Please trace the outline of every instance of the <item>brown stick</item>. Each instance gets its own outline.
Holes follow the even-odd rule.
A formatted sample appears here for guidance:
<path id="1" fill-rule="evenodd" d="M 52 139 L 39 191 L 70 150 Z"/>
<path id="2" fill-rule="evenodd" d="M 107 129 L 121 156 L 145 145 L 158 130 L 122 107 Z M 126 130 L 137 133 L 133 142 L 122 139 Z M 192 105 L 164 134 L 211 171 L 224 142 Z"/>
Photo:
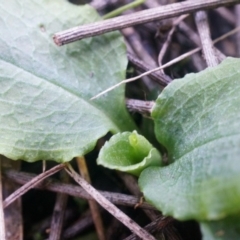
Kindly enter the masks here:
<path id="1" fill-rule="evenodd" d="M 235 22 L 237 28 L 238 27 L 240 26 L 240 5 L 236 5 L 235 8 L 235 12 L 236 24 Z M 235 40 L 236 38 L 237 51 L 236 56 L 239 57 L 240 57 L 240 33 L 239 31 L 236 35 L 236 36 Z"/>
<path id="2" fill-rule="evenodd" d="M 19 197 L 21 196 L 29 190 L 41 182 L 41 181 L 57 172 L 64 168 L 65 166 L 64 164 L 60 164 L 56 166 L 45 172 L 41 174 L 40 174 L 24 185 L 10 195 L 5 199 L 3 203 L 3 207 L 5 208 L 9 205 Z"/>
<path id="3" fill-rule="evenodd" d="M 159 217 L 152 222 L 143 228 L 152 233 L 159 231 L 161 231 L 165 229 L 174 222 L 174 219 L 171 217 L 166 217 L 163 216 Z M 131 234 L 131 235 L 124 239 L 125 240 L 134 240 L 136 239 L 136 235 L 135 234 Z M 174 238 L 172 238 L 175 240 L 178 240 Z"/>
<path id="4" fill-rule="evenodd" d="M 103 240 L 105 239 L 105 235 L 103 223 L 97 202 L 93 200 L 88 200 L 88 202 L 92 216 L 95 227 L 97 234 L 99 240 Z M 91 181 L 87 166 L 86 161 L 84 157 L 77 157 L 76 159 L 79 171 L 80 171 L 81 175 L 85 181 L 86 180 L 89 183 L 91 184 Z"/>
<path id="5" fill-rule="evenodd" d="M 224 7 L 220 7 L 222 8 L 215 9 L 215 13 L 216 12 L 223 18 L 227 21 L 230 22 L 228 23 L 234 26 L 236 22 L 236 19 L 233 12 L 231 10 Z"/>
<path id="6" fill-rule="evenodd" d="M 162 61 L 165 54 L 172 40 L 172 37 L 178 24 L 184 20 L 185 18 L 189 16 L 190 15 L 183 15 L 179 17 L 173 21 L 173 24 L 171 29 L 168 34 L 167 38 L 162 47 L 158 56 L 158 63 L 160 67 L 162 65 Z M 162 71 L 163 73 L 163 68 Z"/>
<path id="7" fill-rule="evenodd" d="M 126 106 L 129 110 L 131 112 L 137 112 L 144 115 L 144 114 L 149 115 L 150 115 L 151 112 L 153 107 L 154 107 L 155 103 L 154 101 L 145 101 L 134 99 L 126 99 Z"/>
<path id="8" fill-rule="evenodd" d="M 205 11 L 198 11 L 195 15 L 195 21 L 197 26 L 198 32 L 200 36 L 202 47 L 203 53 L 208 66 L 211 67 L 217 66 L 219 62 L 215 54 L 213 43 L 210 34 L 210 30 L 208 22 L 207 15 Z"/>
<path id="9" fill-rule="evenodd" d="M 149 75 L 149 74 L 165 68 L 170 66 L 197 52 L 201 50 L 201 46 L 179 56 L 165 64 L 161 66 L 151 70 L 132 78 L 126 79 L 114 85 L 103 91 L 91 98 L 91 100 L 95 99 L 123 84 L 126 83 L 132 82 L 141 78 L 141 77 Z M 229 36 L 234 34 L 239 31 L 240 31 L 240 26 L 236 28 L 221 36 L 213 41 L 213 45 L 214 44 L 224 39 Z"/>
<path id="10" fill-rule="evenodd" d="M 151 9 L 149 9 L 130 14 L 125 16 L 121 16 L 85 25 L 72 28 L 55 34 L 53 38 L 55 43 L 59 46 L 72 42 L 85 38 L 103 34 L 104 33 L 124 28 L 135 25 L 153 21 L 160 20 L 177 16 L 188 13 L 194 12 L 200 10 L 204 10 L 210 8 L 216 8 L 227 4 L 231 4 L 238 3 L 240 0 L 196 0 L 194 1 L 188 1 L 171 4 Z"/>
<path id="11" fill-rule="evenodd" d="M 88 193 L 79 186 L 78 186 L 71 184 L 62 183 L 53 181 L 53 179 L 49 179 L 44 182 L 42 182 L 33 188 L 51 191 L 58 193 L 64 193 L 72 196 L 81 198 L 86 199 L 93 199 Z M 138 202 L 139 204 L 139 198 L 129 195 L 104 191 L 99 191 L 102 195 L 106 197 L 108 200 L 117 205 L 121 205 L 130 207 L 134 207 Z M 37 175 L 30 173 L 22 172 L 18 172 L 14 170 L 9 170 L 4 172 L 4 177 L 6 177 L 11 180 L 19 184 L 24 184 L 30 181 L 36 177 Z M 140 208 L 144 208 L 149 209 L 156 210 L 154 207 L 149 204 L 145 202 L 138 207 Z"/>
<path id="12" fill-rule="evenodd" d="M 86 212 L 79 217 L 81 218 L 78 219 L 71 225 L 66 229 L 64 231 L 62 235 L 63 239 L 71 239 L 83 231 L 87 228 L 88 228 L 93 225 L 93 221 L 91 213 L 88 211 Z"/>
<path id="13" fill-rule="evenodd" d="M 5 230 L 7 234 L 6 239 L 7 240 L 22 240 L 23 238 L 23 227 L 22 206 L 22 199 L 19 197 L 16 201 L 6 208 L 4 210 Z M 10 179 L 4 178 L 2 181 L 2 195 L 3 199 L 7 198 L 7 197 L 19 188 L 19 185 L 15 182 Z M 5 157 L 6 156 L 0 156 L 1 161 L 2 165 L 2 171 L 4 172 L 11 169 L 18 172 L 20 169 L 21 165 L 21 161 L 14 161 Z M 2 239 L 1 236 L 0 239 Z"/>
<path id="14" fill-rule="evenodd" d="M 78 174 L 74 171 L 70 164 L 67 164 L 67 168 L 64 169 L 68 172 L 68 173 L 79 185 L 83 187 L 85 191 L 86 191 L 104 208 L 110 213 L 127 227 L 134 233 L 142 239 L 145 240 L 155 240 L 155 238 L 131 219 L 124 213 L 113 204 L 109 201 L 95 189 L 89 184 Z"/>
<path id="15" fill-rule="evenodd" d="M 118 175 L 124 183 L 126 187 L 130 192 L 131 193 L 136 196 L 141 197 L 142 195 L 142 194 L 138 185 L 137 179 L 133 176 L 129 174 L 120 172 L 118 172 Z M 156 212 L 156 211 L 145 209 L 143 209 L 143 210 L 150 220 L 151 219 L 153 221 L 161 214 Z M 142 203 L 138 204 L 141 205 L 141 204 Z"/>
<path id="16" fill-rule="evenodd" d="M 61 239 L 62 230 L 64 221 L 65 213 L 68 198 L 68 194 L 58 193 L 56 197 L 56 200 L 52 217 L 51 225 L 50 230 L 49 240 L 56 240 Z M 69 180 L 69 175 L 67 175 L 65 171 L 64 171 L 60 173 L 61 180 L 64 182 L 68 182 Z"/>
<path id="17" fill-rule="evenodd" d="M 145 72 L 151 70 L 149 69 L 153 69 L 144 61 L 144 62 L 136 58 L 133 54 L 129 53 L 127 53 L 128 60 L 133 64 L 135 68 L 141 72 Z M 155 72 L 148 75 L 153 79 L 153 80 L 159 84 L 164 87 L 168 85 L 172 80 L 169 76 L 160 72 Z"/>

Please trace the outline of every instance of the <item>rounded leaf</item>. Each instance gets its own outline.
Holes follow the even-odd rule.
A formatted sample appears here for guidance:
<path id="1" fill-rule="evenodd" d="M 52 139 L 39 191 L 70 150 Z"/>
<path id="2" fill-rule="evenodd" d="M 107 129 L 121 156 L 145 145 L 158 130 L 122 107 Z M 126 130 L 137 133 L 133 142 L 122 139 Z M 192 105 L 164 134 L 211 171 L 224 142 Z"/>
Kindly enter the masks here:
<path id="1" fill-rule="evenodd" d="M 238 214 L 240 210 L 240 113 L 240 59 L 228 58 L 215 68 L 209 68 L 197 74 L 190 74 L 180 80 L 175 80 L 160 94 L 152 113 L 155 123 L 155 130 L 158 141 L 164 145 L 168 151 L 170 161 L 174 163 L 162 168 L 152 167 L 148 168 L 141 174 L 139 182 L 146 199 L 159 209 L 166 215 L 171 215 L 179 219 L 187 219 L 208 220 L 221 219 L 229 215 Z"/>
<path id="2" fill-rule="evenodd" d="M 125 108 L 124 85 L 96 100 L 90 101 L 91 97 L 124 79 L 127 62 L 125 45 L 121 36 L 117 31 L 97 37 L 83 40 L 61 47 L 55 45 L 52 38 L 54 33 L 82 24 L 100 19 L 95 10 L 89 6 L 76 6 L 64 0 L 12 0 L 7 2 L 0 7 L 0 108 L 0 153 L 14 160 L 20 159 L 32 162 L 38 160 L 54 160 L 58 162 L 70 161 L 73 157 L 85 154 L 94 148 L 96 141 L 109 131 L 116 132 L 134 129 L 134 125 Z"/>

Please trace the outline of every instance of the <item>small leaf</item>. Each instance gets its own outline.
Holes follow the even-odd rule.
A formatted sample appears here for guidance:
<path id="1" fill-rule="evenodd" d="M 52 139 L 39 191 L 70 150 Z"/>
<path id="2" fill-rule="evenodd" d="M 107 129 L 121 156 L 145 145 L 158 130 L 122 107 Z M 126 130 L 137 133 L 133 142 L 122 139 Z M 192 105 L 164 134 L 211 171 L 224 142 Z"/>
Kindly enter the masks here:
<path id="1" fill-rule="evenodd" d="M 94 9 L 89 6 L 79 6 L 73 5 L 64 0 L 12 0 L 7 2 L 0 7 L 0 86 L 0 120 L 1 124 L 0 145 L 0 153 L 14 160 L 21 159 L 31 162 L 37 160 L 52 159 L 59 162 L 70 161 L 74 156 L 82 155 L 92 150 L 97 140 L 109 131 L 116 132 L 134 129 L 134 125 L 125 108 L 124 91 L 124 86 L 116 89 L 95 101 L 90 101 L 91 97 L 124 79 L 127 62 L 126 52 L 122 37 L 116 32 L 97 37 L 84 40 L 61 47 L 57 47 L 53 42 L 52 36 L 56 32 L 91 21 L 97 21 L 99 17 Z"/>
<path id="2" fill-rule="evenodd" d="M 140 135 L 135 131 L 131 133 L 129 132 L 120 133 L 115 135 L 104 145 L 99 154 L 98 163 L 110 169 L 114 169 L 133 174 L 137 176 L 141 173 L 142 170 L 149 166 L 157 166 L 161 165 L 161 157 L 158 151 L 149 143 L 147 139 Z"/>
<path id="3" fill-rule="evenodd" d="M 162 168 L 156 167 L 150 167 L 141 173 L 139 182 L 146 198 L 150 202 L 165 214 L 180 219 L 214 220 L 223 218 L 229 215 L 238 214 L 240 210 L 240 113 L 240 59 L 228 58 L 218 66 L 214 68 L 209 68 L 197 74 L 190 74 L 180 80 L 175 80 L 160 94 L 152 113 L 155 123 L 155 130 L 158 141 L 164 145 L 168 151 L 170 161 L 174 163 Z"/>
<path id="4" fill-rule="evenodd" d="M 203 238 L 203 240 L 239 240 L 240 238 L 240 219 L 239 215 L 234 217 L 232 216 L 223 220 L 207 222 L 204 222 L 200 223 L 201 230 Z"/>

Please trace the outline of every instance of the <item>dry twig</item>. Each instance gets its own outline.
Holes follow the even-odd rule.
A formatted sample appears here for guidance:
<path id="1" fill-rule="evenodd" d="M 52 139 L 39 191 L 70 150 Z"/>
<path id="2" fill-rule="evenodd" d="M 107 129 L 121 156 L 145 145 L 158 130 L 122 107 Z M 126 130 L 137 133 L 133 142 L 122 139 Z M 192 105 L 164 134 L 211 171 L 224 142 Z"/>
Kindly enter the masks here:
<path id="1" fill-rule="evenodd" d="M 143 228 L 152 233 L 154 233 L 158 231 L 162 231 L 168 227 L 169 225 L 173 223 L 174 219 L 171 217 L 166 217 L 163 216 L 159 217 L 152 222 Z M 137 239 L 135 234 L 133 234 L 124 239 L 125 240 L 135 240 Z M 176 238 L 175 240 L 177 240 Z"/>
<path id="2" fill-rule="evenodd" d="M 187 17 L 190 15 L 184 15 L 179 17 L 175 20 L 174 21 L 172 27 L 168 34 L 168 36 L 161 49 L 158 57 L 158 63 L 160 67 L 162 65 L 162 61 L 165 54 L 171 41 L 173 33 L 174 33 L 177 26 L 177 25 Z"/>
<path id="3" fill-rule="evenodd" d="M 6 208 L 4 210 L 5 229 L 6 233 L 6 240 L 22 240 L 23 238 L 23 227 L 22 206 L 22 199 L 18 198 L 16 201 Z M 2 184 L 2 195 L 4 200 L 7 197 L 19 188 L 19 185 L 10 179 L 4 178 Z M 19 171 L 21 165 L 21 161 L 14 161 L 5 157 L 6 156 L 1 156 L 2 170 L 4 172 L 9 169 L 17 171 Z"/>
<path id="4" fill-rule="evenodd" d="M 65 166 L 64 164 L 60 164 L 56 166 L 47 171 L 43 172 L 45 173 L 40 174 L 14 192 L 4 200 L 3 205 L 4 209 L 5 208 L 18 198 L 28 191 L 33 188 L 42 181 L 46 178 L 54 174 L 64 168 Z"/>
<path id="5" fill-rule="evenodd" d="M 240 27 L 240 4 L 238 5 L 235 6 L 236 24 L 236 27 Z M 237 56 L 240 57 L 240 33 L 239 31 L 236 35 L 237 52 Z"/>
<path id="6" fill-rule="evenodd" d="M 61 239 L 61 236 L 63 225 L 65 214 L 65 210 L 67 203 L 68 197 L 69 196 L 63 193 L 58 193 L 57 195 L 53 213 L 52 218 L 50 230 L 49 240 L 57 240 Z M 69 181 L 69 177 L 65 172 L 61 172 L 61 177 L 62 181 L 66 183 Z"/>
<path id="7" fill-rule="evenodd" d="M 99 240 L 104 240 L 105 238 L 105 234 L 102 220 L 98 205 L 97 206 L 97 202 L 94 200 L 88 200 L 88 202 L 92 216 L 93 220 Z M 91 182 L 87 166 L 86 162 L 84 157 L 77 157 L 76 159 L 79 171 L 80 171 L 81 175 L 85 181 L 86 180 L 89 183 L 91 184 Z"/>
<path id="8" fill-rule="evenodd" d="M 153 236 L 143 229 L 125 214 L 121 211 L 96 190 L 89 184 L 79 175 L 74 171 L 70 164 L 67 164 L 67 168 L 65 168 L 65 169 L 74 180 L 81 186 L 104 208 L 110 213 L 127 227 L 138 236 L 142 239 L 145 240 L 156 240 Z"/>
<path id="9" fill-rule="evenodd" d="M 202 48 L 204 55 L 206 61 L 208 66 L 213 67 L 218 65 L 218 60 L 215 54 L 214 48 L 213 47 L 213 43 L 210 35 L 210 31 L 207 18 L 207 15 L 205 11 L 198 11 L 195 15 L 195 21 L 198 29 L 198 33 L 199 33 L 202 45 Z"/>
<path id="10" fill-rule="evenodd" d="M 88 37 L 104 34 L 104 33 L 129 27 L 132 26 L 149 22 L 178 16 L 201 10 L 212 8 L 216 8 L 228 4 L 233 4 L 239 2 L 239 0 L 207 0 L 209 1 L 201 0 L 197 0 L 193 1 L 188 1 L 171 4 L 151 9 L 149 9 L 138 12 L 124 16 L 121 16 L 106 20 L 72 28 L 55 34 L 53 38 L 55 43 L 59 46 L 79 40 Z"/>
<path id="11" fill-rule="evenodd" d="M 63 232 L 63 239 L 67 239 L 71 238 L 75 236 L 79 233 L 86 229 L 88 227 L 92 225 L 93 225 L 93 221 L 91 213 L 88 211 L 89 212 L 85 213 L 70 226 Z"/>
<path id="12" fill-rule="evenodd" d="M 163 65 L 159 67 L 146 72 L 137 76 L 132 78 L 126 79 L 115 85 L 110 87 L 107 89 L 98 94 L 91 98 L 91 100 L 95 99 L 123 84 L 135 81 L 139 79 L 152 73 L 170 66 L 184 59 L 201 50 L 201 47 L 198 47 L 188 52 L 183 54 L 176 58 Z M 227 37 L 236 33 L 240 30 L 240 27 L 238 27 L 214 40 L 213 43 L 214 44 L 226 38 Z"/>
<path id="13" fill-rule="evenodd" d="M 145 101 L 133 99 L 126 99 L 126 106 L 129 110 L 131 112 L 137 112 L 144 115 L 150 115 L 151 112 L 153 107 L 154 107 L 155 102 L 153 101 Z"/>
<path id="14" fill-rule="evenodd" d="M 49 179 L 45 182 L 43 182 L 35 186 L 34 187 L 34 188 L 39 189 L 46 190 L 58 193 L 63 193 L 67 194 L 71 196 L 77 197 L 85 199 L 93 199 L 84 189 L 79 186 L 76 186 L 72 184 L 67 184 L 63 183 L 55 182 L 51 179 Z M 99 191 L 103 196 L 113 203 L 117 205 L 127 206 L 130 207 L 134 207 L 139 201 L 140 200 L 136 197 L 124 194 L 119 193 L 115 193 L 103 191 Z M 22 172 L 18 172 L 13 170 L 9 170 L 5 172 L 4 171 L 4 176 L 13 181 L 20 184 L 25 184 L 31 181 L 37 177 L 37 175 L 29 173 Z M 149 204 L 145 202 L 138 207 L 142 208 L 156 210 L 154 207 Z"/>
<path id="15" fill-rule="evenodd" d="M 141 72 L 145 72 L 150 70 L 151 68 L 147 63 L 142 61 L 138 59 L 130 53 L 128 53 L 127 56 L 128 56 L 128 60 L 133 64 L 135 68 Z M 160 72 L 155 72 L 148 75 L 156 82 L 163 86 L 163 87 L 169 84 L 172 80 L 169 76 Z"/>
<path id="16" fill-rule="evenodd" d="M 140 190 L 138 185 L 137 180 L 134 176 L 125 173 L 121 173 L 121 171 L 118 175 L 122 180 L 125 184 L 129 191 L 136 196 L 140 197 L 140 199 L 142 199 L 143 199 L 142 194 Z M 143 210 L 147 216 L 148 216 L 150 220 L 154 221 L 160 214 L 160 211 L 158 214 L 156 211 L 145 209 L 143 209 Z M 141 200 L 140 200 L 140 203 L 135 206 L 136 208 L 141 205 Z"/>

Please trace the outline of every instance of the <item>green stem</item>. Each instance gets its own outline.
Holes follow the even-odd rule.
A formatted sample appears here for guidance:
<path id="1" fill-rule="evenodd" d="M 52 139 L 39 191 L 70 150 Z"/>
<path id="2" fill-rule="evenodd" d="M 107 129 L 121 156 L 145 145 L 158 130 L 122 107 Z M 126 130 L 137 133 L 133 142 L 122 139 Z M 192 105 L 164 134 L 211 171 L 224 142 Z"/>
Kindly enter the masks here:
<path id="1" fill-rule="evenodd" d="M 121 7 L 116 9 L 117 10 L 114 10 L 103 16 L 103 19 L 106 19 L 114 17 L 119 15 L 123 12 L 132 8 L 134 8 L 140 5 L 146 1 L 144 0 L 136 0 L 131 3 L 125 5 Z"/>

